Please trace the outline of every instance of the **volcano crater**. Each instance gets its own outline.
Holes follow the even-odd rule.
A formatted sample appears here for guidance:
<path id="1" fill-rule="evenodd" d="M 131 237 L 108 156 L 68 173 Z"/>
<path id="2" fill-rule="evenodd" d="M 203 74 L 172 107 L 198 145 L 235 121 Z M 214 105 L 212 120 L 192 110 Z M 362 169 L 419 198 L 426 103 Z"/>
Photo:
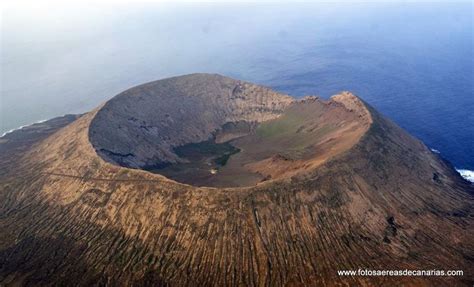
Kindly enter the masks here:
<path id="1" fill-rule="evenodd" d="M 160 174 L 175 181 L 196 186 L 223 187 L 234 187 L 253 186 L 265 181 L 291 177 L 300 172 L 314 168 L 354 145 L 367 130 L 371 121 L 370 114 L 358 98 L 346 91 L 326 101 L 312 96 L 297 100 L 287 95 L 278 93 L 267 88 L 217 75 L 192 74 L 188 76 L 165 79 L 132 88 L 120 94 L 105 104 L 96 114 L 89 129 L 89 139 L 98 154 L 105 160 L 123 167 L 141 169 Z"/>

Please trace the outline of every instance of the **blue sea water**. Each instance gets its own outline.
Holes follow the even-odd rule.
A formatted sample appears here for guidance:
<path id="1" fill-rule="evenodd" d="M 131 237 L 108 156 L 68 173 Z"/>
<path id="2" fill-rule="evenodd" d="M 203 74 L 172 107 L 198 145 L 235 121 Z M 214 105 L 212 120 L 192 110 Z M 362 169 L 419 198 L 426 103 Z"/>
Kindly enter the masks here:
<path id="1" fill-rule="evenodd" d="M 459 169 L 474 170 L 474 104 L 473 5 L 471 1 L 451 4 L 430 3 L 352 4 L 205 4 L 160 5 L 104 7 L 58 7 L 30 12 L 27 7 L 10 7 L 2 21 L 0 133 L 25 124 L 63 114 L 85 112 L 130 86 L 165 77 L 196 72 L 218 73 L 262 84 L 295 96 L 318 95 L 326 98 L 342 90 L 352 91 L 449 160 Z"/>

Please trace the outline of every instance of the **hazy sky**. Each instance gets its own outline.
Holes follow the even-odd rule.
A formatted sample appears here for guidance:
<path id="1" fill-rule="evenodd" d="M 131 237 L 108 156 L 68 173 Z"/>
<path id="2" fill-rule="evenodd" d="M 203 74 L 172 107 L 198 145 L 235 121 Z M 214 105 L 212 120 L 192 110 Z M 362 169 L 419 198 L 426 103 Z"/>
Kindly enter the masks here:
<path id="1" fill-rule="evenodd" d="M 401 77 L 410 73 L 421 75 L 428 71 L 437 71 L 425 77 L 430 81 L 426 86 L 439 83 L 437 68 L 447 72 L 447 76 L 457 74 L 452 84 L 459 86 L 455 81 L 472 76 L 472 30 L 472 1 L 461 5 L 448 5 L 399 2 L 381 5 L 368 3 L 320 3 L 314 4 L 266 3 L 262 4 L 242 3 L 225 4 L 207 3 L 137 3 L 124 0 L 99 2 L 35 1 L 26 5 L 16 1 L 2 8 L 1 47 L 0 132 L 39 120 L 68 113 L 85 112 L 127 88 L 142 83 L 170 76 L 195 72 L 218 73 L 275 87 L 297 94 L 315 93 L 327 96 L 341 89 L 353 90 L 390 114 L 388 101 L 397 101 L 393 98 L 381 99 L 369 88 L 376 86 L 387 95 L 398 85 L 401 95 L 410 89 L 408 80 Z M 435 110 L 444 104 L 429 102 L 425 107 Z M 385 58 L 398 61 L 399 65 L 386 66 Z M 381 82 L 373 74 L 384 80 L 391 78 L 391 83 Z M 458 105 L 465 106 L 470 103 L 459 100 Z M 414 103 L 405 100 L 397 105 L 410 104 Z M 342 75 L 346 71 L 352 71 L 350 75 Z"/>
<path id="2" fill-rule="evenodd" d="M 253 66 L 257 57 L 274 55 L 276 61 L 287 53 L 294 53 L 303 48 L 292 43 L 288 46 L 284 42 L 287 33 L 299 33 L 292 26 L 302 24 L 303 10 L 300 4 L 296 7 L 286 4 L 194 4 L 144 3 L 137 5 L 126 3 L 110 5 L 101 4 L 75 5 L 57 3 L 53 5 L 20 5 L 10 6 L 3 10 L 1 52 L 2 79 L 1 84 L 1 131 L 44 118 L 65 113 L 83 112 L 130 86 L 168 76 L 196 72 L 219 72 L 255 80 L 265 78 L 265 71 Z M 339 5 L 320 5 L 312 13 L 312 26 L 302 28 L 301 34 L 316 29 L 317 22 L 332 21 L 336 11 L 343 13 Z M 271 49 L 277 43 L 279 49 Z"/>

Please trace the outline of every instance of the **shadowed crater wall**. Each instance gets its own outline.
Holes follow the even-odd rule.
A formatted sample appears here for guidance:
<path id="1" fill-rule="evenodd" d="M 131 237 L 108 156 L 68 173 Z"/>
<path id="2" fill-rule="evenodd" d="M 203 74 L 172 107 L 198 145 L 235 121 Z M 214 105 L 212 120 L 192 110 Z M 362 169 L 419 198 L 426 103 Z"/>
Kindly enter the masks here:
<path id="1" fill-rule="evenodd" d="M 242 121 L 251 122 L 259 122 L 275 118 L 293 101 L 291 97 L 274 92 L 269 89 L 217 75 L 199 74 L 166 79 L 146 84 L 127 90 L 106 103 L 96 116 L 91 124 L 90 131 L 90 141 L 104 159 L 126 166 L 138 168 L 163 162 L 175 163 L 181 160 L 173 151 L 172 148 L 193 142 L 199 142 L 208 140 L 213 132 L 226 123 Z"/>
<path id="2" fill-rule="evenodd" d="M 370 123 L 370 117 L 356 98 L 348 93 L 339 95 L 327 102 L 314 97 L 297 100 L 263 87 L 217 75 L 203 74 L 194 74 L 149 83 L 127 90 L 106 103 L 98 112 L 91 124 L 89 132 L 90 141 L 100 156 L 107 161 L 126 167 L 142 169 L 161 174 L 177 181 L 193 185 L 220 187 L 249 186 L 273 179 L 290 176 L 303 169 L 313 168 L 336 154 L 345 150 L 354 144 L 367 129 Z"/>

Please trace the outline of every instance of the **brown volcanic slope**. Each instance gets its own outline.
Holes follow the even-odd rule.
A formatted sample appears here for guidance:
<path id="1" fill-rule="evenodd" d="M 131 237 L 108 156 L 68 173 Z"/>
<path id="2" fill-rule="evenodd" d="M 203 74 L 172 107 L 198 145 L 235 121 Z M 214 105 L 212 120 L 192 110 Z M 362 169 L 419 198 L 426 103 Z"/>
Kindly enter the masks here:
<path id="1" fill-rule="evenodd" d="M 474 189 L 445 162 L 425 146 L 351 94 L 343 93 L 326 102 L 313 98 L 298 101 L 265 88 L 215 75 L 197 74 L 159 81 L 137 87 L 123 93 L 99 108 L 66 125 L 71 119 L 51 123 L 46 130 L 31 128 L 32 137 L 4 137 L 0 142 L 0 285 L 80 285 L 263 286 L 356 286 L 444 286 L 448 284 L 472 286 L 474 278 L 473 204 Z M 179 150 L 184 146 L 211 142 L 212 151 L 235 149 L 215 175 L 217 180 L 197 176 L 189 185 L 138 168 L 152 168 L 155 173 L 178 166 L 185 174 L 193 165 Z M 338 277 L 336 270 L 360 268 L 385 269 L 463 269 L 464 277 Z M 228 175 L 251 174 L 242 182 L 225 179 Z M 226 188 L 199 187 L 195 185 L 222 186 Z M 179 173 L 170 173 L 180 180 Z"/>

